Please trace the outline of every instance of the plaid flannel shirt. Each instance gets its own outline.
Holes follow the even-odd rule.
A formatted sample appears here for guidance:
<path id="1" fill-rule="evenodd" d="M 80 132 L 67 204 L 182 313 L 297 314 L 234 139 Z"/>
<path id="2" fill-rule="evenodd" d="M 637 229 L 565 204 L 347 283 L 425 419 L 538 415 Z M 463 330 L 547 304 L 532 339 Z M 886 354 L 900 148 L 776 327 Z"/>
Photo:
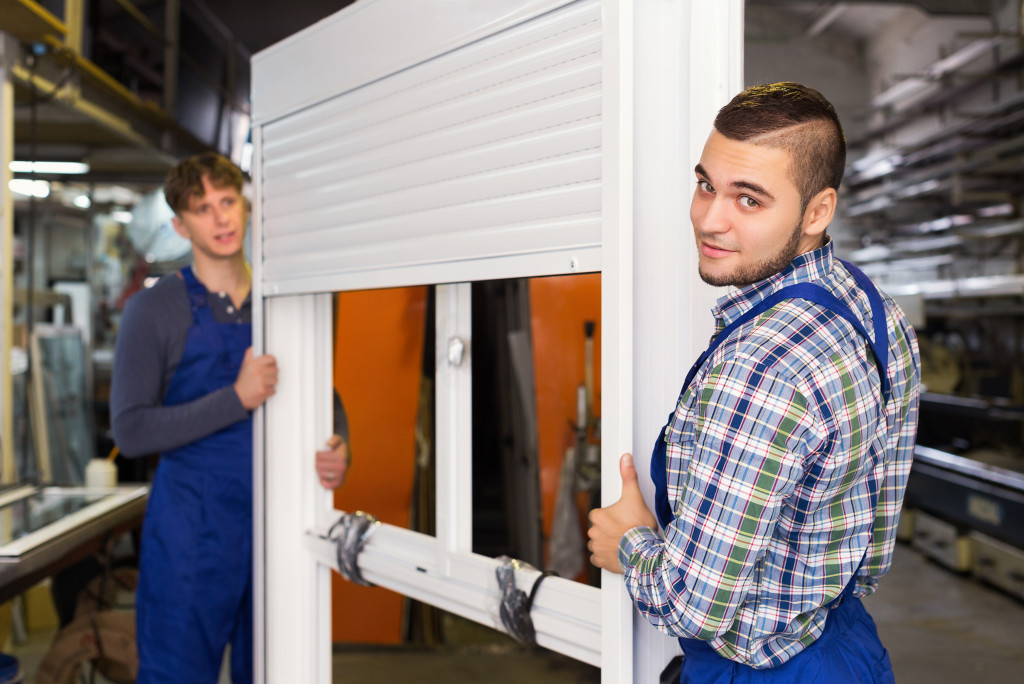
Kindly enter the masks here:
<path id="1" fill-rule="evenodd" d="M 897 523 L 912 459 L 917 424 L 920 366 L 916 337 L 900 308 L 883 293 L 888 322 L 889 368 L 893 396 L 883 410 L 879 374 L 867 341 L 849 323 L 820 306 L 803 300 L 787 300 L 742 326 L 716 350 L 681 395 L 666 435 L 668 496 L 675 518 L 662 537 L 646 526 L 629 530 L 619 544 L 619 561 L 635 605 L 656 628 L 672 636 L 704 639 L 722 656 L 757 668 L 776 667 L 804 649 L 822 633 L 828 612 L 825 606 L 839 595 L 858 569 L 856 596 L 868 594 L 891 566 Z M 800 282 L 818 282 L 848 306 L 871 331 L 870 303 L 847 270 L 834 258 L 831 243 L 798 257 L 783 272 L 719 299 L 714 311 L 717 332 L 776 290 Z"/>

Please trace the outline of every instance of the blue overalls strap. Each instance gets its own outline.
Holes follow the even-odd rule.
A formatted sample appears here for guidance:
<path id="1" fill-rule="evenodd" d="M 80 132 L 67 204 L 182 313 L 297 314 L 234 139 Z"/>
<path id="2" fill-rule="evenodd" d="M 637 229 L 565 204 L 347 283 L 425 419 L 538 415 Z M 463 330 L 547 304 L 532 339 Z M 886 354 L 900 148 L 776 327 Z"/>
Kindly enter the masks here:
<path id="1" fill-rule="evenodd" d="M 213 322 L 212 314 L 207 306 L 207 299 L 208 293 L 205 287 L 196 277 L 191 267 L 186 265 L 180 272 L 185 283 L 187 290 L 194 322 L 198 324 L 200 315 L 204 318 L 207 313 L 209 316 L 209 322 Z"/>
<path id="2" fill-rule="evenodd" d="M 850 262 L 841 259 L 839 260 L 851 274 L 860 287 L 868 297 L 872 316 L 873 336 L 869 336 L 864 333 L 863 326 L 858 323 L 857 327 L 870 342 L 881 370 L 887 371 L 888 365 L 888 330 L 884 304 L 878 290 L 865 273 Z M 883 401 L 887 404 L 891 394 L 891 389 L 887 373 L 882 372 L 881 381 Z"/>
<path id="3" fill-rule="evenodd" d="M 650 473 L 655 490 L 654 497 L 654 511 L 662 529 L 667 529 L 674 517 L 668 498 L 667 483 L 667 462 L 666 433 L 673 417 L 670 413 L 668 422 L 658 436 L 652 455 L 650 467 Z"/>
<path id="4" fill-rule="evenodd" d="M 820 305 L 846 320 L 868 341 L 874 355 L 880 378 L 883 402 L 888 403 L 891 390 L 888 374 L 888 341 L 885 309 L 880 294 L 865 274 L 851 264 L 844 264 L 867 294 L 871 305 L 874 334 L 869 334 L 866 328 L 847 306 L 822 286 L 815 283 L 800 283 L 788 286 L 770 295 L 727 326 L 715 336 L 710 345 L 698 358 L 687 374 L 680 396 L 687 390 L 699 370 L 721 343 L 729 338 L 736 329 L 785 300 L 792 299 L 804 299 Z M 664 529 L 674 518 L 668 501 L 667 484 L 665 435 L 672 418 L 670 413 L 668 421 L 659 436 L 651 459 L 651 475 L 655 488 L 655 513 Z"/>

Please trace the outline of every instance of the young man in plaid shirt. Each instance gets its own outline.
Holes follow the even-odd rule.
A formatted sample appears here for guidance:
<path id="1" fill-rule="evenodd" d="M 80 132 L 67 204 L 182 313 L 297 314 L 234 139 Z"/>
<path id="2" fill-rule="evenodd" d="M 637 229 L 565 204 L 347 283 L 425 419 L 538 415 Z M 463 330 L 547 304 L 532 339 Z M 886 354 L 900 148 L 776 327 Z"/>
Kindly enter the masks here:
<path id="1" fill-rule="evenodd" d="M 656 628 L 679 639 L 684 652 L 681 682 L 893 682 L 890 660 L 861 601 L 891 567 L 896 530 L 916 435 L 920 364 L 915 335 L 902 311 L 855 267 L 836 258 L 826 230 L 833 217 L 846 157 L 845 137 L 833 107 L 819 92 L 792 82 L 745 89 L 719 112 L 698 164 L 691 213 L 702 279 L 711 285 L 736 287 L 715 306 L 716 336 L 691 371 L 652 455 L 651 474 L 656 486 L 655 517 L 642 499 L 630 454 L 622 457 L 623 493 L 617 504 L 592 511 L 589 547 L 594 565 L 621 574 L 636 607 Z"/>

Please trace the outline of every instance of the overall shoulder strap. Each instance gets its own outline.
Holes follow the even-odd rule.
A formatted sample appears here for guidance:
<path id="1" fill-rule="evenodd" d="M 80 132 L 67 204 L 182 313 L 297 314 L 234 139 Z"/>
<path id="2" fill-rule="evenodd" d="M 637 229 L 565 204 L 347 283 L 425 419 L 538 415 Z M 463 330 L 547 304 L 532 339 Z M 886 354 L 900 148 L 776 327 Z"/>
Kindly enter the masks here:
<path id="1" fill-rule="evenodd" d="M 203 315 L 202 311 L 209 311 L 207 299 L 208 295 L 207 289 L 196 277 L 190 266 L 185 266 L 180 272 L 185 283 L 187 290 L 194 321 L 199 324 L 199 317 Z M 212 311 L 210 314 L 210 320 L 212 320 Z"/>

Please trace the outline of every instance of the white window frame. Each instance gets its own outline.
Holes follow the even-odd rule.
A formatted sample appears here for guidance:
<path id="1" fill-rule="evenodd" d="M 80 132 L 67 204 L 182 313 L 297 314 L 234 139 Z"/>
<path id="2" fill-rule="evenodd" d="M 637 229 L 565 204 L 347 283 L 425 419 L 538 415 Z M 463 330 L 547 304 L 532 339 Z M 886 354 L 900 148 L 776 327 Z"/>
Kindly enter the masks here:
<path id="1" fill-rule="evenodd" d="M 619 498 L 618 455 L 634 451 L 646 497 L 653 498 L 646 467 L 651 443 L 672 406 L 687 366 L 705 345 L 712 329 L 708 308 L 718 293 L 699 282 L 688 214 L 695 165 L 717 109 L 742 87 L 743 0 L 601 0 L 603 29 L 602 190 L 602 235 L 599 253 L 518 255 L 509 270 L 523 276 L 600 270 L 602 286 L 602 491 L 605 505 Z M 277 394 L 255 415 L 255 599 L 256 682 L 331 682 L 330 573 L 335 563 L 333 546 L 322 539 L 334 517 L 331 495 L 320 488 L 313 473 L 312 456 L 331 429 L 331 290 L 415 284 L 416 274 L 377 272 L 366 278 L 320 279 L 317 291 L 276 291 L 264 281 L 261 194 L 262 127 L 265 122 L 334 95 L 330 76 L 303 84 L 285 69 L 291 56 L 317 55 L 331 28 L 323 22 L 254 59 L 254 207 L 253 216 L 254 348 L 275 354 L 282 372 Z M 472 553 L 470 283 L 438 285 L 436 330 L 437 534 L 433 537 L 388 525 L 378 527 L 358 561 L 367 580 L 495 628 L 498 593 L 494 560 Z M 540 645 L 601 667 L 603 682 L 652 682 L 678 647 L 646 625 L 634 610 L 618 576 L 604 572 L 600 589 L 550 577 L 537 595 L 532 614 Z M 485 36 L 499 24 L 507 26 L 571 2 L 564 0 L 510 0 L 505 15 L 489 25 L 442 34 L 427 56 Z M 392 0 L 362 0 L 352 8 L 377 22 L 375 40 L 411 29 L 382 21 Z M 459 271 L 471 279 L 503 278 L 501 257 Z M 460 365 L 448 363 L 448 342 L 456 336 L 466 343 L 467 356 Z M 529 588 L 538 573 L 520 570 L 516 584 Z M 378 62 L 392 53 L 378 48 Z M 420 39 L 431 31 L 415 27 Z M 372 64 L 386 71 L 393 64 Z"/>

